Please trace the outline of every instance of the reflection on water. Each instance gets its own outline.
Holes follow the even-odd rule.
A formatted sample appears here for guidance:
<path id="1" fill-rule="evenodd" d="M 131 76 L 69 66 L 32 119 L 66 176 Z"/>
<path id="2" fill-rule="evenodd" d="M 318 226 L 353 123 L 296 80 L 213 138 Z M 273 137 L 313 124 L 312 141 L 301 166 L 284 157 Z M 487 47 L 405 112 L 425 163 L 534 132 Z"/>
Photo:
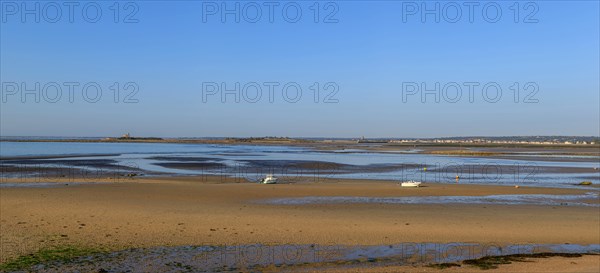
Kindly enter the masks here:
<path id="1" fill-rule="evenodd" d="M 269 173 L 286 177 L 293 182 L 301 182 L 311 178 L 345 178 L 395 180 L 417 180 L 427 182 L 454 183 L 456 175 L 460 177 L 460 183 L 567 186 L 586 180 L 600 182 L 600 160 L 596 157 L 591 157 L 589 162 L 574 162 L 565 157 L 563 161 L 532 160 L 480 157 L 447 156 L 427 154 L 419 154 L 414 150 L 395 152 L 368 152 L 352 149 L 327 152 L 322 152 L 300 147 L 245 145 L 177 144 L 167 143 L 77 143 L 55 142 L 0 142 L 0 156 L 4 158 L 22 156 L 95 155 L 103 154 L 109 156 L 95 157 L 64 158 L 60 160 L 92 160 L 96 159 L 115 160 L 115 165 L 139 168 L 151 174 L 204 175 L 226 175 L 254 180 Z M 185 162 L 193 165 L 194 159 L 199 157 L 224 164 L 224 168 L 174 168 L 156 165 L 164 162 L 165 157 L 169 157 L 169 162 Z M 295 162 L 319 162 L 323 164 L 337 165 L 324 168 L 307 167 L 289 167 Z M 3 161 L 4 165 L 9 165 L 10 161 Z M 197 161 L 198 165 L 207 161 Z M 280 160 L 282 164 L 273 164 Z M 269 160 L 271 165 L 264 165 Z"/>
<path id="2" fill-rule="evenodd" d="M 583 195 L 565 195 L 531 194 L 498 195 L 476 196 L 417 196 L 395 197 L 361 197 L 339 196 L 318 196 L 287 198 L 279 198 L 266 200 L 261 202 L 265 204 L 282 205 L 298 205 L 321 204 L 345 204 L 354 203 L 367 204 L 371 203 L 382 204 L 488 204 L 511 205 L 537 205 L 568 206 L 587 206 L 600 207 L 600 204 L 584 202 L 598 200 L 599 196 L 598 192 L 590 192 Z"/>
<path id="3" fill-rule="evenodd" d="M 132 249 L 80 258 L 52 265 L 53 268 L 69 268 L 69 271 L 86 272 L 99 272 L 99 268 L 108 268 L 120 272 L 145 272 L 149 271 L 170 272 L 180 272 L 183 267 L 188 272 L 238 272 L 242 271 L 261 272 L 267 269 L 277 268 L 283 271 L 297 269 L 310 269 L 305 266 L 340 266 L 347 269 L 360 266 L 409 265 L 424 265 L 457 262 L 489 256 L 524 255 L 540 253 L 583 254 L 600 254 L 600 245 L 542 244 L 513 245 L 490 243 L 486 244 L 464 243 L 400 243 L 401 244 L 365 246 L 335 245 L 308 245 L 280 244 L 222 245 L 216 246 L 208 244 L 197 246 L 157 247 L 141 249 Z M 43 269 L 46 265 L 38 265 L 33 269 Z"/>

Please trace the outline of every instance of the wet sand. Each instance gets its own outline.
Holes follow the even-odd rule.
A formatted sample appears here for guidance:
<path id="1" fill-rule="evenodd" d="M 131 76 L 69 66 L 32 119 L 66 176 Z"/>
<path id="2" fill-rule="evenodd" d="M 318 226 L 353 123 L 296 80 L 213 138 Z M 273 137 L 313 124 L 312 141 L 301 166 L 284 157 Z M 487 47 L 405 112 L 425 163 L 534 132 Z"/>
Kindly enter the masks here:
<path id="1" fill-rule="evenodd" d="M 591 174 L 595 173 L 600 175 L 600 169 L 593 168 L 553 166 L 539 166 L 534 163 L 526 163 L 528 164 L 516 165 L 481 164 L 446 165 L 442 166 L 431 165 L 426 171 L 444 173 L 449 176 L 453 175 L 484 174 L 491 176 L 505 174 L 518 174 L 529 175 L 531 176 L 542 173 L 547 174 L 567 174 L 574 173 Z"/>
<path id="2" fill-rule="evenodd" d="M 427 143 L 421 142 L 399 143 L 359 143 L 355 140 L 318 140 L 296 139 L 277 140 L 257 139 L 252 140 L 232 139 L 177 139 L 145 140 L 141 139 L 121 140 L 114 139 L 110 140 L 90 139 L 86 140 L 78 139 L 63 139 L 59 140 L 55 139 L 30 139 L 28 140 L 2 140 L 10 142 L 64 142 L 87 143 L 159 143 L 182 144 L 201 144 L 234 145 L 285 146 L 299 147 L 303 147 L 325 152 L 330 151 L 353 150 L 361 150 L 367 152 L 403 152 L 416 150 L 420 153 L 452 152 L 457 150 L 487 153 L 491 155 L 503 155 L 518 154 L 522 155 L 523 153 L 549 155 L 569 155 L 600 156 L 600 144 L 589 145 L 571 144 L 499 144 L 463 143 Z M 63 157 L 70 157 L 69 154 Z M 0 160 L 4 159 L 0 156 Z"/>
<path id="3" fill-rule="evenodd" d="M 462 273 L 466 272 L 515 273 L 548 272 L 573 273 L 596 273 L 600 268 L 600 256 L 594 255 L 583 255 L 585 256 L 573 258 L 560 257 L 542 258 L 529 258 L 522 262 L 514 262 L 510 264 L 502 265 L 495 269 L 481 270 L 476 267 L 471 267 L 463 265 L 459 267 L 451 267 L 442 269 L 426 266 L 387 266 L 365 267 L 354 269 L 348 268 L 340 269 L 335 267 L 311 268 L 302 272 L 318 272 L 335 273 L 350 272 L 373 273 L 397 273 L 401 272 L 405 273 L 414 272 L 430 273 L 443 272 Z M 271 272 L 277 272 L 275 269 Z"/>
<path id="4" fill-rule="evenodd" d="M 221 163 L 207 162 L 181 162 L 173 163 L 175 162 L 170 162 L 168 163 L 155 163 L 155 165 L 167 168 L 187 170 L 202 170 L 224 169 L 228 166 L 226 165 Z"/>
<path id="5" fill-rule="evenodd" d="M 439 184 L 430 184 L 422 188 L 402 188 L 388 181 L 325 179 L 316 183 L 261 185 L 234 178 L 214 177 L 171 177 L 167 178 L 137 178 L 121 182 L 87 185 L 74 185 L 44 188 L 0 188 L 1 262 L 48 247 L 66 245 L 97 247 L 113 250 L 144 247 L 191 245 L 296 244 L 383 245 L 407 242 L 429 242 L 442 243 L 459 242 L 532 244 L 600 244 L 600 215 L 598 207 L 519 205 L 454 204 L 325 204 L 303 205 L 267 205 L 256 201 L 273 198 L 319 196 L 357 196 L 370 197 L 419 196 L 442 196 L 446 195 L 475 196 L 503 194 L 584 194 L 587 189 L 569 189 Z"/>

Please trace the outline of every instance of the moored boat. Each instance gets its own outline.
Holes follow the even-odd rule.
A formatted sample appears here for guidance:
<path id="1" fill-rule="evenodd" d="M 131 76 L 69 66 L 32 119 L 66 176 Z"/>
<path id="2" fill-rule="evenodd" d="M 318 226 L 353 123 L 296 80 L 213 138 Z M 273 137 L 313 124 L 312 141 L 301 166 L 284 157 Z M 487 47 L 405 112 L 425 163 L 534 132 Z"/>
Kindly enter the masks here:
<path id="1" fill-rule="evenodd" d="M 421 182 L 410 180 L 411 181 L 402 182 L 401 185 L 403 187 L 420 187 L 422 183 L 423 182 Z"/>
<path id="2" fill-rule="evenodd" d="M 278 180 L 278 178 L 274 177 L 271 173 L 261 180 L 261 183 L 266 184 L 276 184 Z"/>

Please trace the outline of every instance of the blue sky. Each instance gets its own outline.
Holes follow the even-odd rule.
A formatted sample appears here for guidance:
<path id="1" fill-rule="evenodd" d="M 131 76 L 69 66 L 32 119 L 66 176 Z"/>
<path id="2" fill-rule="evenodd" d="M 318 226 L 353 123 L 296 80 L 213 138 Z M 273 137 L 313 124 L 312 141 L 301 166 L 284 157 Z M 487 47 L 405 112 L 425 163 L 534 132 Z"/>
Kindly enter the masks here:
<path id="1" fill-rule="evenodd" d="M 262 136 L 267 135 L 317 137 L 431 137 L 477 135 L 600 135 L 599 6 L 597 1 L 539 1 L 527 6 L 526 2 L 477 2 L 471 23 L 464 2 L 456 2 L 463 16 L 455 17 L 456 6 L 447 2 L 426 2 L 424 7 L 431 10 L 439 3 L 440 19 L 437 23 L 433 14 L 422 14 L 422 2 L 358 1 L 318 2 L 319 14 L 315 23 L 316 2 L 278 2 L 271 23 L 265 2 L 225 2 L 225 8 L 231 9 L 240 4 L 240 23 L 230 14 L 222 14 L 221 2 L 193 1 L 143 1 L 127 7 L 125 2 L 101 2 L 87 9 L 89 17 L 83 17 L 82 8 L 87 2 L 74 7 L 73 22 L 67 17 L 68 7 L 59 5 L 61 17 L 55 17 L 56 6 L 34 1 L 25 3 L 30 10 L 40 3 L 40 22 L 31 14 L 23 14 L 22 6 L 3 3 L 0 38 L 0 71 L 2 90 L 0 134 L 4 136 L 113 136 L 128 132 L 137 136 Z M 89 89 L 85 99 L 82 93 L 85 84 L 102 88 L 101 96 L 94 102 L 95 88 Z M 229 93 L 222 102 L 222 86 L 239 94 L 239 102 Z M 422 102 L 422 87 L 441 96 L 438 103 L 430 93 Z M 21 98 L 24 88 L 38 93 L 40 100 L 36 103 L 33 93 Z M 290 23 L 297 7 L 303 12 L 296 23 Z M 453 100 L 456 85 L 461 86 L 462 97 Z M 55 83 L 61 86 L 62 97 L 55 98 Z M 262 97 L 253 100 L 256 93 L 255 85 L 261 86 Z M 408 87 L 416 84 L 420 90 L 410 96 Z M 296 92 L 293 86 L 301 87 L 301 96 L 293 103 Z M 71 101 L 67 84 L 75 82 Z M 267 85 L 275 85 L 271 102 Z M 501 87 L 501 96 L 495 99 L 495 86 Z M 115 103 L 115 81 L 119 86 L 119 95 Z M 260 18 L 253 12 L 258 5 L 262 9 Z M 469 82 L 474 86 L 471 100 L 468 91 Z M 93 19 L 96 6 L 103 12 Z M 220 90 L 205 89 L 215 83 Z M 320 94 L 315 103 L 316 82 Z M 288 16 L 281 15 L 287 3 Z M 124 98 L 137 88 L 134 97 Z M 497 7 L 503 14 L 495 17 Z M 487 3 L 487 17 L 482 14 Z M 115 9 L 120 11 L 115 23 Z M 408 9 L 417 7 L 413 15 Z"/>

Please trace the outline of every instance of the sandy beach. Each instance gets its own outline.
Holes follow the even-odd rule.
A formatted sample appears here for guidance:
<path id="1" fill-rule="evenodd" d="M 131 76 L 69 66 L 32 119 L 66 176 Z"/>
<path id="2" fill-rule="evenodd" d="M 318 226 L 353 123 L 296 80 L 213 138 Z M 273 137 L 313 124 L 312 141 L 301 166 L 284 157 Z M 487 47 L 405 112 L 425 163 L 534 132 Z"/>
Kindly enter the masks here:
<path id="1" fill-rule="evenodd" d="M 285 205 L 266 204 L 261 201 L 277 198 L 326 197 L 479 196 L 517 194 L 579 195 L 590 191 L 585 189 L 570 189 L 476 185 L 430 184 L 421 188 L 402 188 L 390 181 L 328 179 L 315 183 L 264 185 L 219 177 L 171 177 L 167 178 L 137 178 L 127 181 L 92 184 L 73 184 L 69 181 L 57 181 L 56 186 L 29 188 L 20 187 L 2 188 L 0 192 L 0 209 L 2 256 L 2 262 L 46 248 L 67 245 L 117 250 L 163 246 L 200 245 L 303 244 L 360 246 L 367 245 L 387 245 L 408 242 L 452 243 L 457 242 L 508 244 L 600 244 L 600 235 L 597 231 L 600 224 L 599 208 L 594 206 L 499 205 L 491 204 L 381 204 L 376 203 Z M 588 267 L 590 258 L 581 259 Z"/>

